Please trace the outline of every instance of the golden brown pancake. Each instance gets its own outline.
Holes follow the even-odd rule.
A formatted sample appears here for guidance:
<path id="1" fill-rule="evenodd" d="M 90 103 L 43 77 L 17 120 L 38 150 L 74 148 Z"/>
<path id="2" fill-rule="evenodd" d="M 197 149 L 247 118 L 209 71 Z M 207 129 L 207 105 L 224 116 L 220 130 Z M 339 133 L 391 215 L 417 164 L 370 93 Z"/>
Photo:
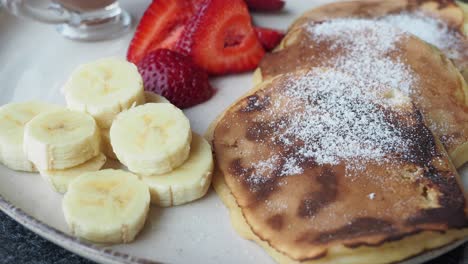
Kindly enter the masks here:
<path id="1" fill-rule="evenodd" d="M 216 123 L 213 135 L 213 143 L 219 171 L 215 178 L 215 189 L 230 209 L 236 229 L 247 238 L 256 240 L 280 263 L 338 263 L 388 263 L 402 260 L 425 250 L 442 246 L 468 235 L 465 200 L 455 168 L 451 164 L 443 148 L 424 123 L 422 116 L 404 96 L 384 87 L 381 93 L 375 94 L 376 102 L 368 101 L 367 93 L 354 93 L 346 97 L 339 97 L 344 90 L 338 87 L 367 87 L 360 84 L 349 84 L 360 80 L 331 69 L 313 69 L 309 71 L 299 71 L 276 77 L 259 85 L 248 95 L 229 108 Z M 336 138 L 358 135 L 358 140 L 348 140 L 354 144 L 362 144 L 356 154 L 344 144 L 339 145 L 342 151 L 319 144 L 304 142 L 304 138 L 283 131 L 302 124 L 323 125 L 324 133 L 308 133 L 318 140 L 329 143 L 330 128 L 345 127 Z M 343 115 L 351 108 L 356 115 L 349 120 L 369 119 L 358 127 L 341 121 L 342 117 L 320 123 L 313 117 L 316 104 L 320 114 Z M 304 157 L 300 147 L 308 144 L 322 149 L 315 155 Z M 328 94 L 327 89 L 316 85 L 329 83 L 337 79 L 337 89 Z M 305 113 L 302 120 L 296 120 L 297 113 Z M 354 133 L 347 128 L 361 130 Z M 311 81 L 304 86 L 303 80 Z M 285 135 L 286 141 L 278 139 Z M 336 98 L 340 103 L 332 103 Z"/>
<path id="2" fill-rule="evenodd" d="M 451 0 L 397 0 L 393 1 L 377 0 L 359 0 L 357 1 L 348 1 L 328 4 L 309 11 L 304 14 L 294 22 L 290 28 L 290 32 L 300 28 L 314 21 L 316 22 L 339 18 L 352 17 L 356 17 L 374 19 L 379 19 L 394 18 L 387 21 L 412 33 L 440 49 L 452 60 L 468 81 L 468 46 L 468 40 L 465 31 L 465 21 L 468 21 L 465 4 Z M 447 44 L 453 42 L 451 46 Z"/>
<path id="3" fill-rule="evenodd" d="M 440 232 L 427 231 L 390 242 L 387 242 L 377 247 L 373 246 L 362 246 L 351 248 L 341 245 L 333 246 L 328 249 L 334 254 L 326 254 L 320 258 L 303 261 L 296 261 L 281 253 L 274 248 L 270 246 L 268 242 L 261 239 L 253 233 L 251 228 L 247 223 L 240 208 L 225 181 L 222 173 L 219 170 L 214 173 L 213 184 L 214 188 L 226 207 L 229 209 L 231 223 L 236 232 L 244 238 L 250 240 L 254 241 L 264 249 L 273 259 L 279 263 L 304 264 L 328 264 L 345 263 L 350 264 L 373 263 L 394 263 L 408 258 L 408 256 L 415 256 L 432 249 L 440 248 L 468 235 L 467 229 L 459 230 L 457 229 L 446 231 L 442 236 Z"/>
<path id="4" fill-rule="evenodd" d="M 357 49 L 349 49 L 346 36 L 334 39 L 332 34 L 318 34 L 321 38 L 311 40 L 303 28 L 290 31 L 275 53 L 276 59 L 263 63 L 271 73 L 257 71 L 254 76 L 256 85 L 247 95 L 231 106 L 214 122 L 207 135 L 213 143 L 218 167 L 213 182 L 216 191 L 230 211 L 233 226 L 239 234 L 258 243 L 278 262 L 315 264 L 334 263 L 394 263 L 468 237 L 468 224 L 466 200 L 456 171 L 439 139 L 443 139 L 445 144 L 463 144 L 466 140 L 464 132 L 466 94 L 463 79 L 453 64 L 435 48 L 431 47 L 417 38 L 406 35 L 400 37 L 388 48 L 392 34 L 373 35 L 372 28 L 358 25 L 358 31 L 349 34 L 354 37 L 360 30 L 377 38 L 374 48 L 367 52 L 366 44 L 357 42 Z M 363 58 L 371 58 L 374 64 L 363 64 L 359 57 L 348 70 L 336 61 L 352 58 L 361 51 Z M 359 69 L 363 66 L 376 66 L 367 72 Z M 461 157 L 465 154 L 454 150 L 452 155 Z M 421 107 L 424 102 L 432 106 Z M 431 130 L 440 133 L 433 136 Z"/>
<path id="5" fill-rule="evenodd" d="M 413 91 L 410 95 L 423 113 L 431 129 L 439 138 L 449 153 L 452 160 L 456 167 L 461 167 L 468 159 L 468 109 L 467 104 L 468 86 L 452 62 L 443 55 L 435 48 L 414 37 L 410 37 L 405 41 L 400 43 L 395 55 L 390 54 L 390 56 L 400 56 L 405 64 L 409 66 L 419 80 L 413 87 Z M 276 51 L 266 55 L 260 64 L 260 71 L 256 73 L 260 80 L 265 80 L 290 71 L 317 66 L 335 67 L 332 62 L 354 51 L 352 47 L 344 45 L 338 48 L 332 45 L 341 39 L 340 34 L 336 33 L 336 39 L 319 40 L 309 32 L 315 27 L 321 27 L 325 19 L 358 16 L 379 16 L 408 9 L 415 9 L 414 4 L 409 4 L 405 1 L 359 1 L 330 4 L 310 11 L 298 19 Z M 463 13 L 456 5 L 449 3 L 444 6 L 440 4 L 436 6 L 433 1 L 426 1 L 417 7 L 424 10 L 437 10 L 440 16 L 445 16 L 447 21 L 452 21 L 453 30 L 463 26 Z M 468 61 L 468 46 L 462 50 L 464 58 L 458 62 L 459 67 Z M 468 44 L 465 40 L 464 45 Z"/>

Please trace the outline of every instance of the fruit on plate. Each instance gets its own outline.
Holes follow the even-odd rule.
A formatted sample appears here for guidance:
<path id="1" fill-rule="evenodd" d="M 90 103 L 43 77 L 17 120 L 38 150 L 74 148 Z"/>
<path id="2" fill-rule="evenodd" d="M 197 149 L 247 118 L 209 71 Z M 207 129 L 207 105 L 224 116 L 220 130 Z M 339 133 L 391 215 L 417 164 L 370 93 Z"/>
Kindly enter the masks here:
<path id="1" fill-rule="evenodd" d="M 258 27 L 255 27 L 255 31 L 259 40 L 266 51 L 270 51 L 272 50 L 280 43 L 284 36 L 284 33 L 280 31 L 274 29 Z"/>
<path id="2" fill-rule="evenodd" d="M 99 127 L 104 128 L 109 128 L 115 116 L 122 111 L 136 105 L 144 103 L 143 82 L 136 66 L 124 60 L 115 58 L 105 58 L 89 63 L 81 65 L 74 71 L 64 87 L 64 93 L 67 104 L 70 109 L 76 110 L 88 113 L 95 118 Z"/>
<path id="3" fill-rule="evenodd" d="M 118 159 L 113 150 L 110 140 L 110 128 L 106 128 L 108 129 L 101 129 L 101 135 L 102 151 L 108 158 L 116 160 Z M 145 92 L 145 99 L 146 103 L 170 103 L 167 99 L 162 96 L 152 92 L 146 91 Z"/>
<path id="4" fill-rule="evenodd" d="M 161 49 L 150 53 L 138 64 L 138 69 L 142 76 L 144 84 L 145 90 L 154 92 L 163 96 L 169 100 L 173 104 L 180 108 L 187 108 L 203 102 L 211 98 L 215 90 L 211 87 L 207 73 L 194 64 L 189 58 L 176 52 L 165 49 Z"/>
<path id="5" fill-rule="evenodd" d="M 111 144 L 116 155 L 121 163 L 127 166 L 129 170 L 140 175 L 147 175 L 162 174 L 170 171 L 184 163 L 188 156 L 190 151 L 191 133 L 189 120 L 185 116 L 182 111 L 171 104 L 149 103 L 128 110 L 119 114 L 111 126 L 110 133 Z"/>
<path id="6" fill-rule="evenodd" d="M 183 164 L 172 171 L 162 175 L 148 176 L 143 176 L 142 179 L 149 187 L 151 198 L 151 202 L 156 205 L 164 207 L 179 205 L 193 201 L 205 195 L 211 183 L 211 176 L 213 169 L 213 160 L 211 147 L 207 141 L 193 132 L 190 154 L 188 159 Z"/>
<path id="7" fill-rule="evenodd" d="M 249 8 L 249 9 L 257 11 L 276 11 L 280 10 L 284 7 L 285 3 L 284 1 L 280 0 L 245 0 Z"/>
<path id="8" fill-rule="evenodd" d="M 24 126 L 38 114 L 49 111 L 59 109 L 59 106 L 33 101 L 28 102 L 12 103 L 4 105 L 0 107 L 0 163 L 4 164 L 7 167 L 14 170 L 32 172 L 36 171 L 34 164 L 29 160 L 23 150 Z"/>
<path id="9" fill-rule="evenodd" d="M 150 198 L 148 187 L 134 174 L 120 170 L 107 169 L 96 172 L 89 172 L 80 176 L 69 185 L 68 191 L 65 195 L 62 204 L 63 212 L 67 223 L 73 235 L 98 243 L 124 243 L 131 242 L 143 227 L 149 210 Z"/>
<path id="10" fill-rule="evenodd" d="M 90 115 L 77 111 L 66 109 L 60 109 L 39 114 L 26 124 L 24 131 L 24 138 L 23 147 L 28 159 L 33 162 L 38 170 L 61 170 L 70 168 L 81 164 L 100 154 L 100 133 L 95 121 Z"/>
<path id="11" fill-rule="evenodd" d="M 177 40 L 178 40 L 189 18 L 192 16 L 193 10 L 192 2 L 185 0 L 153 0 L 143 15 L 137 28 L 128 50 L 127 53 L 127 60 L 136 64 L 140 62 L 144 55 L 161 48 L 172 48 Z"/>
<path id="12" fill-rule="evenodd" d="M 170 103 L 166 98 L 156 93 L 149 91 L 145 91 L 145 97 L 146 103 Z"/>
<path id="13" fill-rule="evenodd" d="M 240 72 L 251 70 L 255 68 L 264 54 L 264 50 L 256 35 L 251 23 L 251 18 L 244 0 L 205 0 L 199 4 L 197 11 L 187 23 L 179 39 L 176 44 L 176 50 L 191 57 L 195 63 L 211 74 L 220 74 Z"/>
<path id="14" fill-rule="evenodd" d="M 62 170 L 41 170 L 40 174 L 47 183 L 57 192 L 62 193 L 66 193 L 68 189 L 69 184 L 75 179 L 81 175 L 87 172 L 91 172 L 100 170 L 106 162 L 106 156 L 101 153 L 99 155 L 82 164 L 68 169 Z"/>

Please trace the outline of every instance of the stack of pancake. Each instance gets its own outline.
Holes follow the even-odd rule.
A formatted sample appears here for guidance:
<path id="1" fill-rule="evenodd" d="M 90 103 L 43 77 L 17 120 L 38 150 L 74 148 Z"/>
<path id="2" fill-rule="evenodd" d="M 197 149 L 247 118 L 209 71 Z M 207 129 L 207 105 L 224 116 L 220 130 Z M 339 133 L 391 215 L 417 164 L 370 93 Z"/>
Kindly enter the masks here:
<path id="1" fill-rule="evenodd" d="M 230 211 L 233 225 L 241 235 L 258 243 L 279 263 L 393 263 L 466 239 L 468 235 L 468 210 L 465 193 L 456 169 L 468 161 L 468 87 L 462 75 L 468 67 L 468 41 L 464 31 L 464 13 L 460 6 L 450 1 L 399 1 L 366 1 L 334 3 L 307 12 L 293 23 L 281 44 L 274 52 L 265 56 L 254 76 L 255 87 L 225 111 L 213 124 L 207 134 L 213 144 L 217 166 L 214 182 L 215 189 Z"/>

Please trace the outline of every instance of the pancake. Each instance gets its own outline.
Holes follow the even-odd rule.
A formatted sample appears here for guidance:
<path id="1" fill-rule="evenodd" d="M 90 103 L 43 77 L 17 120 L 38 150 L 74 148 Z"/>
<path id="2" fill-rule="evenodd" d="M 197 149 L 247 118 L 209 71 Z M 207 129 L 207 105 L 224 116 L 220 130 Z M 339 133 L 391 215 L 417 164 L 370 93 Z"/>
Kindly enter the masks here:
<path id="1" fill-rule="evenodd" d="M 393 1 L 371 0 L 355 1 L 333 3 L 322 6 L 305 13 L 292 24 L 290 31 L 300 28 L 314 21 L 316 22 L 339 18 L 350 17 L 356 17 L 372 19 L 380 19 L 395 25 L 417 36 L 440 49 L 448 57 L 453 60 L 458 69 L 468 78 L 468 39 L 465 33 L 468 29 L 464 24 L 468 21 L 467 8 L 466 4 L 459 2 L 443 0 L 399 0 Z"/>
<path id="2" fill-rule="evenodd" d="M 371 33 L 375 36 L 385 37 L 385 32 L 379 28 L 389 28 L 383 24 L 389 21 L 376 21 L 368 19 L 338 18 L 328 21 L 322 21 L 326 17 L 337 17 L 370 14 L 381 14 L 392 13 L 402 9 L 401 3 L 406 1 L 372 1 L 368 2 L 346 2 L 333 4 L 315 9 L 298 19 L 276 51 L 266 55 L 262 61 L 256 74 L 258 82 L 295 70 L 313 67 L 337 67 L 344 71 L 349 71 L 354 75 L 356 66 L 360 64 L 360 68 L 369 69 L 364 75 L 373 74 L 371 62 L 364 60 L 357 55 L 351 58 L 358 51 L 362 51 L 362 57 L 368 56 L 373 50 L 372 42 L 364 43 L 367 38 L 366 33 L 356 35 L 356 39 L 343 44 L 343 35 L 350 39 L 355 37 L 349 32 L 356 33 L 354 29 L 349 27 L 347 23 L 362 24 L 358 26 L 363 27 L 369 24 L 367 31 L 376 31 Z M 382 54 L 386 56 L 402 58 L 402 61 L 419 81 L 414 83 L 410 95 L 425 117 L 431 129 L 439 138 L 450 155 L 453 163 L 458 168 L 468 161 L 468 86 L 460 73 L 450 60 L 439 51 L 436 47 L 428 45 L 416 37 L 408 37 L 402 42 L 398 43 L 399 47 L 390 54 Z M 458 19 L 454 19 L 453 25 L 464 24 Z M 367 45 L 367 49 L 353 46 L 353 45 Z M 468 47 L 463 52 L 467 57 Z M 456 10 L 463 14 L 458 7 Z M 391 21 L 396 19 L 388 17 Z M 389 73 L 385 77 L 393 75 Z M 322 32 L 327 30 L 331 32 Z"/>
<path id="3" fill-rule="evenodd" d="M 393 263 L 468 238 L 468 223 L 466 199 L 458 175 L 439 139 L 445 139 L 444 146 L 450 141 L 435 132 L 448 134 L 455 124 L 463 133 L 464 112 L 453 115 L 453 110 L 463 109 L 466 99 L 465 89 L 442 90 L 438 87 L 456 87 L 466 85 L 455 66 L 440 51 L 417 38 L 383 24 L 356 20 L 345 20 L 342 24 L 349 24 L 349 30 L 343 34 L 336 25 L 320 22 L 311 26 L 312 32 L 301 29 L 290 31 L 274 55 L 289 51 L 276 59 L 268 70 L 277 71 L 265 77 L 264 67 L 254 73 L 255 88 L 229 107 L 212 125 L 206 135 L 213 144 L 217 168 L 212 185 L 229 210 L 233 226 L 239 234 L 258 243 L 279 263 Z M 450 140 L 463 138 L 457 134 L 450 134 Z M 430 103 L 434 110 L 428 106 L 422 110 L 422 102 Z M 362 33 L 368 38 L 359 38 Z"/>
<path id="4" fill-rule="evenodd" d="M 229 108 L 215 124 L 212 139 L 219 171 L 215 177 L 214 187 L 230 210 L 236 228 L 245 238 L 257 240 L 279 263 L 388 263 L 398 261 L 432 248 L 439 247 L 468 236 L 465 198 L 456 172 L 443 148 L 427 127 L 420 113 L 402 93 L 386 86 L 369 89 L 368 84 L 354 77 L 330 68 L 315 68 L 308 71 L 298 71 L 276 77 L 257 86 L 252 92 Z M 328 115 L 327 119 L 319 118 Z"/>
<path id="5" fill-rule="evenodd" d="M 406 259 L 410 256 L 414 256 L 422 254 L 431 249 L 436 249 L 452 243 L 457 240 L 467 236 L 467 230 L 452 230 L 446 231 L 442 236 L 440 232 L 435 232 L 427 231 L 394 241 L 384 243 L 378 247 L 372 246 L 348 247 L 339 245 L 330 247 L 328 250 L 334 254 L 324 254 L 322 257 L 310 260 L 301 261 L 297 261 L 271 247 L 268 242 L 261 239 L 254 233 L 246 221 L 241 210 L 224 179 L 224 175 L 218 171 L 214 171 L 213 186 L 216 192 L 222 200 L 224 204 L 229 210 L 231 223 L 236 232 L 244 238 L 253 241 L 259 245 L 278 263 L 305 264 L 328 264 L 345 263 L 349 264 L 374 263 L 391 263 Z"/>

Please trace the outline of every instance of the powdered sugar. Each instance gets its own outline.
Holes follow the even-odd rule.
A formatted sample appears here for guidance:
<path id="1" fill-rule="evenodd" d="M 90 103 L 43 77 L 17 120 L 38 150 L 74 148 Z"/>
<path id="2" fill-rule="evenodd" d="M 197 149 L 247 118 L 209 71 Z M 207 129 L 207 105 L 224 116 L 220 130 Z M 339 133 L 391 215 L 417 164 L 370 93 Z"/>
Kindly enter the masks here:
<path id="1" fill-rule="evenodd" d="M 466 57 L 468 50 L 463 48 L 462 41 L 463 41 L 457 33 L 450 29 L 446 23 L 440 19 L 428 16 L 428 15 L 421 12 L 401 12 L 403 13 L 388 15 L 381 18 L 378 20 L 381 21 L 386 22 L 395 26 L 422 39 L 423 40 L 441 49 L 449 58 L 461 58 L 464 52 Z"/>
<path id="2" fill-rule="evenodd" d="M 408 36 L 404 32 L 385 22 L 357 19 L 339 19 L 309 26 L 307 30 L 314 41 L 326 41 L 332 43 L 330 48 L 341 55 L 323 63 L 323 68 L 315 68 L 299 76 L 291 74 L 284 88 L 284 94 L 288 99 L 287 105 L 273 102 L 269 115 L 273 114 L 273 119 L 277 121 L 283 119 L 287 108 L 287 124 L 280 125 L 276 124 L 277 129 L 272 134 L 273 141 L 284 146 L 295 148 L 295 153 L 284 157 L 274 156 L 274 163 L 272 159 L 251 164 L 256 172 L 248 179 L 260 183 L 266 179 L 265 167 L 278 166 L 278 159 L 282 161 L 280 176 L 288 176 L 304 172 L 301 164 L 308 160 L 312 160 L 318 164 L 327 164 L 336 165 L 343 161 L 347 161 L 347 169 L 351 171 L 362 169 L 368 161 L 385 162 L 389 153 L 403 152 L 407 143 L 398 128 L 387 120 L 385 108 L 392 108 L 395 102 L 408 102 L 385 97 L 387 94 L 404 96 L 411 94 L 413 85 L 417 81 L 411 69 L 401 61 L 399 57 L 389 55 L 397 49 L 397 43 Z"/>
<path id="3" fill-rule="evenodd" d="M 276 135 L 281 143 L 287 145 L 291 138 L 301 142 L 297 151 L 298 155 L 297 160 L 311 158 L 319 164 L 337 164 L 341 161 L 357 159 L 362 160 L 385 160 L 385 155 L 392 151 L 402 151 L 405 143 L 397 129 L 387 121 L 382 107 L 385 103 L 383 99 L 379 99 L 372 89 L 368 89 L 367 85 L 357 78 L 342 72 L 331 69 L 314 69 L 308 73 L 296 79 L 291 78 L 285 90 L 285 95 L 292 99 L 290 109 L 301 107 L 290 118 L 290 124 L 287 128 Z M 311 103 L 309 98 L 318 98 Z"/>
<path id="4" fill-rule="evenodd" d="M 338 56 L 327 65 L 334 68 L 348 73 L 353 76 L 359 81 L 365 83 L 372 90 L 378 91 L 382 87 L 395 89 L 399 90 L 408 95 L 411 91 L 411 87 L 414 80 L 414 76 L 410 68 L 397 58 L 391 58 L 388 54 L 396 49 L 396 43 L 407 36 L 401 30 L 388 23 L 363 19 L 338 19 L 310 26 L 307 29 L 311 36 L 316 41 L 332 41 L 331 49 L 339 52 L 340 50 L 344 51 L 343 56 Z"/>

